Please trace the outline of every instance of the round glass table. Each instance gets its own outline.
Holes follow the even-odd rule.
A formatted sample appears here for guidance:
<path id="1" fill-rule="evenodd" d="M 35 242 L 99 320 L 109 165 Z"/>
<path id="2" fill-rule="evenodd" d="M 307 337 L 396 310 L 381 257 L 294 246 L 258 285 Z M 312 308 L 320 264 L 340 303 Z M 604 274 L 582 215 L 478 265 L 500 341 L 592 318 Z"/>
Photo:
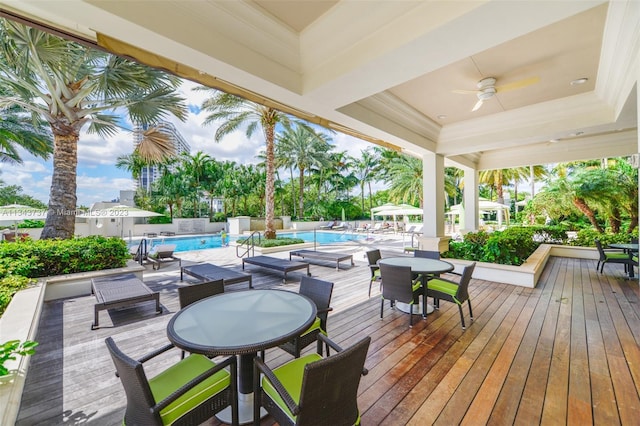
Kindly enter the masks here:
<path id="1" fill-rule="evenodd" d="M 377 264 L 384 264 L 396 266 L 406 266 L 410 267 L 413 274 L 422 274 L 422 284 L 425 289 L 425 296 L 427 285 L 425 275 L 438 275 L 442 273 L 450 272 L 454 270 L 454 265 L 445 261 L 435 259 L 416 257 L 391 257 L 380 259 Z M 409 313 L 412 305 L 398 302 L 396 304 L 399 310 Z M 413 305 L 413 313 L 417 314 L 421 312 L 420 305 Z M 428 315 L 434 311 L 433 305 L 427 304 L 426 311 Z"/>
<path id="2" fill-rule="evenodd" d="M 241 424 L 253 422 L 253 359 L 259 351 L 279 345 L 304 332 L 315 320 L 317 310 L 315 304 L 305 296 L 295 293 L 279 290 L 248 290 L 221 294 L 198 301 L 179 311 L 170 321 L 167 327 L 168 338 L 175 346 L 189 352 L 203 354 L 208 356 L 227 355 L 239 355 L 238 373 L 239 399 L 239 419 Z M 217 414 L 220 421 L 231 423 L 230 408 Z"/>

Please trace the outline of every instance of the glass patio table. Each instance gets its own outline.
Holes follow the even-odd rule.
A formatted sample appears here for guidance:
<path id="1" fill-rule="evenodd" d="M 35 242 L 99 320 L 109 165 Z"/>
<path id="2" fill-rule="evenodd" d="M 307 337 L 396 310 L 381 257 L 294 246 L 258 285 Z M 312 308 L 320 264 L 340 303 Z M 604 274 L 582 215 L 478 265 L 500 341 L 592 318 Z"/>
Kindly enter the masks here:
<path id="1" fill-rule="evenodd" d="M 413 274 L 422 274 L 422 284 L 425 291 L 425 297 L 422 301 L 426 300 L 426 293 L 427 283 L 425 275 L 438 275 L 442 273 L 450 272 L 454 270 L 454 265 L 445 261 L 435 259 L 416 257 L 408 257 L 391 257 L 380 259 L 377 264 L 384 264 L 396 266 L 410 266 Z M 415 307 L 413 313 L 419 313 L 421 308 L 417 305 L 411 305 L 405 303 L 395 302 L 398 309 L 409 314 L 411 306 Z M 434 309 L 433 305 L 427 304 L 426 309 L 427 314 L 433 313 Z M 383 283 L 384 286 L 384 278 Z"/>
<path id="2" fill-rule="evenodd" d="M 314 322 L 317 312 L 316 305 L 305 296 L 291 292 L 279 290 L 248 290 L 221 294 L 207 298 L 192 304 L 179 311 L 170 321 L 167 327 L 168 338 L 175 346 L 189 352 L 203 354 L 208 356 L 227 355 L 239 355 L 238 371 L 239 405 L 239 419 L 241 424 L 253 422 L 253 359 L 259 351 L 285 343 L 306 330 Z M 229 407 L 217 415 L 220 421 L 231 424 L 231 411 Z"/>

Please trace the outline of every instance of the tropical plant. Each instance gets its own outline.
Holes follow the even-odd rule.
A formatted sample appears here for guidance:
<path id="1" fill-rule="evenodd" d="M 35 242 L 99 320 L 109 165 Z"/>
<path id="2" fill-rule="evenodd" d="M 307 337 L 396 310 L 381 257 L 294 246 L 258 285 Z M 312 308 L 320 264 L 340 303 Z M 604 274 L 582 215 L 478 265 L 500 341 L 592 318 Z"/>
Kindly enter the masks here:
<path id="1" fill-rule="evenodd" d="M 360 186 L 361 196 L 361 210 L 365 212 L 365 185 L 368 185 L 369 201 L 369 211 L 373 206 L 372 188 L 371 185 L 374 180 L 375 182 L 374 175 L 375 177 L 374 171 L 379 159 L 373 149 L 370 148 L 363 150 L 362 149 L 360 158 L 354 160 L 355 175 L 357 178 Z"/>
<path id="2" fill-rule="evenodd" d="M 9 370 L 5 367 L 5 363 L 10 360 L 16 360 L 16 356 L 23 356 L 35 354 L 35 348 L 38 344 L 37 342 L 28 340 L 22 342 L 19 340 L 11 340 L 0 344 L 0 377 L 9 374 Z"/>
<path id="3" fill-rule="evenodd" d="M 298 169 L 299 175 L 299 184 L 298 213 L 300 217 L 304 217 L 304 179 L 305 173 L 309 168 L 314 167 L 318 169 L 323 169 L 327 167 L 329 163 L 327 153 L 331 148 L 329 136 L 311 129 L 306 126 L 298 125 L 294 127 L 287 126 L 283 132 L 279 134 L 276 140 L 276 157 L 285 160 L 278 163 L 287 166 L 292 166 Z"/>
<path id="4" fill-rule="evenodd" d="M 209 125 L 222 121 L 215 133 L 215 139 L 218 143 L 225 136 L 238 130 L 245 125 L 247 137 L 251 137 L 258 127 L 262 129 L 265 140 L 266 172 L 265 195 L 265 238 L 271 239 L 276 238 L 275 221 L 275 129 L 277 124 L 288 124 L 292 120 L 285 114 L 272 108 L 254 103 L 237 96 L 206 87 L 198 87 L 197 90 L 203 90 L 208 92 L 212 95 L 202 103 L 201 109 L 209 114 L 202 124 Z"/>
<path id="5" fill-rule="evenodd" d="M 135 123 L 152 123 L 170 114 L 185 119 L 187 109 L 183 99 L 174 92 L 180 80 L 172 75 L 61 38 L 16 22 L 2 19 L 0 23 L 0 55 L 5 57 L 0 63 L 0 87 L 8 87 L 15 96 L 0 98 L 0 108 L 19 107 L 47 121 L 50 125 L 54 140 L 53 171 L 49 203 L 49 212 L 41 238 L 71 238 L 74 234 L 75 216 L 68 213 L 76 210 L 77 147 L 81 131 L 86 125 L 88 132 L 107 137 L 113 135 L 122 126 L 121 111 L 125 111 Z M 156 159 L 164 154 L 170 155 L 170 144 L 165 136 L 151 127 L 144 134 L 144 141 L 137 147 L 140 155 L 148 159 Z"/>
<path id="6" fill-rule="evenodd" d="M 0 116 L 0 162 L 17 163 L 21 164 L 23 160 L 20 156 L 17 147 L 21 147 L 34 156 L 48 159 L 53 149 L 52 138 L 47 125 L 40 117 L 31 115 L 24 109 L 18 105 L 14 105 L 2 109 Z M 9 90 L 9 86 L 0 87 L 0 98 L 7 98 L 12 96 Z M 0 61 L 5 60 L 0 57 Z"/>

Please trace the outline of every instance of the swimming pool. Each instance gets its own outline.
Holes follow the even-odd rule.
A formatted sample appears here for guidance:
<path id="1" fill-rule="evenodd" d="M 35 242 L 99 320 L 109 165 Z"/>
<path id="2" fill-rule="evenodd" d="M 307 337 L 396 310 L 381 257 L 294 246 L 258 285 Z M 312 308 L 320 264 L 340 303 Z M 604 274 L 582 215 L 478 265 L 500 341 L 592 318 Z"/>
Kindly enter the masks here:
<path id="1" fill-rule="evenodd" d="M 175 244 L 176 248 L 175 252 L 183 252 L 187 251 L 209 249 L 222 247 L 222 244 L 220 235 L 200 235 L 200 236 L 166 237 L 148 238 L 150 245 L 165 244 Z M 356 234 L 329 232 L 317 232 L 315 235 L 317 244 L 327 244 L 352 241 L 367 238 L 362 234 Z M 300 238 L 307 242 L 314 242 L 314 231 L 307 231 L 305 232 L 295 232 L 277 233 L 278 237 Z M 134 239 L 127 243 L 130 247 L 137 246 L 141 240 Z M 239 237 L 233 236 L 228 236 L 228 241 L 234 241 Z"/>

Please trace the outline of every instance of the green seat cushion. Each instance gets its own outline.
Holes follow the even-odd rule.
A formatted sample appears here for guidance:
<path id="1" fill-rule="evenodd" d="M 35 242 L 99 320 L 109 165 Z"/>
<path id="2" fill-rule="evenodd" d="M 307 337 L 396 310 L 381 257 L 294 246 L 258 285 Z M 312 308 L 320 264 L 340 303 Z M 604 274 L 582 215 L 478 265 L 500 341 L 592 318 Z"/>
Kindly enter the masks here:
<path id="1" fill-rule="evenodd" d="M 320 332 L 326 335 L 326 331 L 321 329 L 321 321 L 317 316 L 314 322 L 305 332 L 300 335 L 303 336 L 315 330 L 320 330 Z"/>
<path id="2" fill-rule="evenodd" d="M 376 269 L 374 272 L 372 279 L 373 280 L 380 278 L 381 274 L 379 269 Z"/>
<path id="3" fill-rule="evenodd" d="M 216 365 L 204 355 L 192 354 L 148 381 L 154 398 L 156 402 L 163 400 L 180 387 Z M 160 412 L 163 424 L 169 425 L 213 395 L 221 391 L 230 385 L 230 375 L 225 369 L 216 373 L 188 391 Z"/>
<path id="4" fill-rule="evenodd" d="M 610 253 L 605 253 L 605 256 L 607 260 L 612 259 L 628 259 L 628 254 L 624 253 L 616 253 L 612 252 Z"/>
<path id="5" fill-rule="evenodd" d="M 288 362 L 272 371 L 296 403 L 299 404 L 300 397 L 305 365 L 323 359 L 320 355 L 313 353 Z M 296 416 L 293 415 L 286 405 L 269 380 L 263 377 L 261 382 L 264 392 L 291 418 L 293 423 L 295 423 Z"/>
<path id="6" fill-rule="evenodd" d="M 458 285 L 444 280 L 438 279 L 431 279 L 427 284 L 428 289 L 440 292 L 449 295 L 455 299 L 458 289 Z"/>
<path id="7" fill-rule="evenodd" d="M 421 280 L 420 278 L 416 279 L 417 280 L 412 281 L 412 291 L 414 291 L 414 292 L 420 289 L 421 285 L 422 285 Z"/>

